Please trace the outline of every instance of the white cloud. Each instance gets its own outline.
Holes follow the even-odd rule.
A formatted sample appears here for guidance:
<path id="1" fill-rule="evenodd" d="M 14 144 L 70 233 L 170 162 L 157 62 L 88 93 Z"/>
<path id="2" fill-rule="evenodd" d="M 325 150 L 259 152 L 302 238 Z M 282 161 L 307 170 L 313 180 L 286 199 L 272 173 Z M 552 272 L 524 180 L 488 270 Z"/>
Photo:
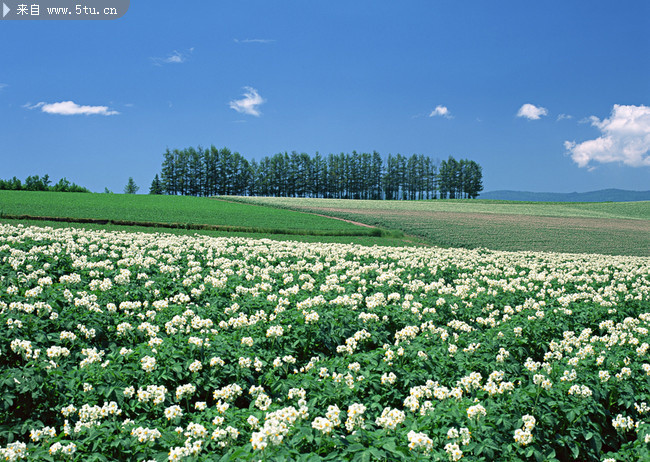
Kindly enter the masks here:
<path id="1" fill-rule="evenodd" d="M 163 58 L 157 57 L 151 58 L 152 62 L 156 65 L 160 66 L 164 64 L 179 64 L 185 62 L 188 58 L 189 54 L 191 54 L 194 50 L 194 48 L 190 48 L 187 53 L 182 53 L 175 50 L 167 56 Z"/>
<path id="2" fill-rule="evenodd" d="M 527 103 L 522 105 L 517 114 L 517 117 L 522 117 L 526 118 L 530 120 L 538 120 L 542 116 L 546 116 L 548 113 L 547 109 L 542 107 L 538 107 L 532 104 Z"/>
<path id="3" fill-rule="evenodd" d="M 174 51 L 174 52 L 167 57 L 167 58 L 163 59 L 163 62 L 168 63 L 180 63 L 184 62 L 186 58 L 180 53 L 176 51 Z"/>
<path id="4" fill-rule="evenodd" d="M 572 115 L 564 114 L 559 114 L 556 120 L 558 121 L 566 119 L 572 119 L 573 117 Z"/>
<path id="5" fill-rule="evenodd" d="M 40 108 L 42 112 L 51 114 L 68 115 L 102 115 L 107 116 L 120 114 L 118 111 L 111 110 L 106 106 L 97 106 L 79 105 L 71 101 L 61 101 L 63 102 L 51 103 L 40 102 L 34 105 L 24 105 L 23 107 L 30 109 L 35 109 Z"/>
<path id="6" fill-rule="evenodd" d="M 237 43 L 271 43 L 276 41 L 273 39 L 244 39 L 242 40 L 236 39 L 233 40 Z"/>
<path id="7" fill-rule="evenodd" d="M 0 83 L 0 90 L 1 90 L 7 87 L 9 85 L 2 83 Z"/>
<path id="8" fill-rule="evenodd" d="M 440 116 L 447 118 L 452 118 L 452 117 L 447 107 L 440 105 L 438 105 L 429 115 L 429 117 Z"/>
<path id="9" fill-rule="evenodd" d="M 244 87 L 245 92 L 242 99 L 230 101 L 229 107 L 240 113 L 242 113 L 259 117 L 261 114 L 258 107 L 266 101 L 258 94 L 257 90 L 251 87 Z"/>
<path id="10" fill-rule="evenodd" d="M 638 106 L 630 105 L 614 105 L 609 119 L 601 120 L 594 116 L 590 117 L 591 124 L 600 130 L 601 136 L 595 139 L 580 143 L 565 141 L 564 145 L 573 160 L 580 167 L 587 167 L 590 162 L 606 163 L 621 162 L 626 165 L 634 167 L 650 166 L 650 107 L 642 105 Z"/>

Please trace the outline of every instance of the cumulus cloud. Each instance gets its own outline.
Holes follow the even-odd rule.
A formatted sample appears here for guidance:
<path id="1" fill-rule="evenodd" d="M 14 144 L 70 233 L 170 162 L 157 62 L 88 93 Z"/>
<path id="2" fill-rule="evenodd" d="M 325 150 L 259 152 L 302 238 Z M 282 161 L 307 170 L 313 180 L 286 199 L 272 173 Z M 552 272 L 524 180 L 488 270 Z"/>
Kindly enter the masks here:
<path id="1" fill-rule="evenodd" d="M 539 120 L 542 116 L 546 116 L 548 113 L 547 109 L 542 107 L 538 107 L 532 104 L 527 103 L 522 105 L 517 114 L 517 117 L 522 117 L 526 118 L 530 120 Z"/>
<path id="2" fill-rule="evenodd" d="M 597 128 L 602 133 L 598 138 L 580 143 L 573 141 L 565 141 L 564 146 L 570 154 L 573 161 L 577 163 L 579 167 L 587 167 L 590 162 L 606 163 L 619 162 L 632 167 L 650 166 L 650 107 L 642 105 L 638 106 L 630 105 L 614 105 L 610 117 L 602 120 L 594 116 L 590 117 L 591 125 Z"/>
<path id="3" fill-rule="evenodd" d="M 440 116 L 447 118 L 452 118 L 452 117 L 447 107 L 440 105 L 438 105 L 429 115 L 429 117 Z"/>
<path id="4" fill-rule="evenodd" d="M 158 57 L 152 57 L 151 59 L 154 64 L 160 66 L 164 64 L 179 64 L 185 62 L 190 54 L 194 51 L 194 48 L 190 48 L 187 52 L 183 53 L 179 52 L 175 50 L 164 58 Z"/>
<path id="5" fill-rule="evenodd" d="M 118 111 L 111 110 L 106 106 L 97 106 L 79 105 L 71 101 L 61 101 L 63 102 L 49 103 L 41 102 L 34 105 L 28 105 L 22 106 L 31 109 L 36 109 L 40 108 L 42 112 L 51 114 L 68 115 L 102 115 L 107 116 L 120 114 Z"/>
<path id="6" fill-rule="evenodd" d="M 258 94 L 257 90 L 251 87 L 244 87 L 245 91 L 242 98 L 238 100 L 229 101 L 229 107 L 240 113 L 251 115 L 258 117 L 260 116 L 259 106 L 266 101 Z"/>
<path id="7" fill-rule="evenodd" d="M 564 114 L 559 114 L 557 118 L 557 121 L 560 121 L 566 119 L 572 119 L 573 117 L 572 115 Z"/>

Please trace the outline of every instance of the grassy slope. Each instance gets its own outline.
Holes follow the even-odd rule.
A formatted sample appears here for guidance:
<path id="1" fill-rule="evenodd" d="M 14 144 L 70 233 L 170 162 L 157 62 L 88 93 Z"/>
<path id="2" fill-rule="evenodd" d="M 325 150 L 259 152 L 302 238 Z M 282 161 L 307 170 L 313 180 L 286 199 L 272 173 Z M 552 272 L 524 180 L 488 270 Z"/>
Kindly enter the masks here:
<path id="1" fill-rule="evenodd" d="M 396 236 L 348 235 L 377 231 L 342 221 L 289 210 L 194 197 L 106 194 L 62 193 L 14 191 L 0 191 L 0 214 L 54 217 L 89 218 L 174 223 L 208 224 L 256 228 L 256 232 L 175 230 L 129 226 L 81 224 L 20 220 L 27 225 L 60 227 L 73 226 L 91 229 L 103 229 L 152 232 L 170 232 L 180 234 L 205 234 L 215 236 L 239 236 L 257 238 L 271 238 L 277 240 L 293 240 L 305 242 L 334 242 L 394 246 L 419 244 Z M 305 235 L 278 233 L 282 230 L 304 231 Z M 341 235 L 314 236 L 310 233 L 328 232 Z M 276 230 L 272 235 L 263 230 Z M 1 220 L 15 224 L 17 220 Z"/>
<path id="2" fill-rule="evenodd" d="M 422 201 L 364 201 L 319 199 L 267 198 L 233 198 L 242 201 L 332 215 L 391 229 L 397 229 L 424 239 L 431 244 L 452 247 L 485 247 L 498 250 L 522 250 L 650 256 L 650 202 L 620 203 L 555 203 L 466 200 Z"/>
<path id="3" fill-rule="evenodd" d="M 193 197 L 136 195 L 7 191 L 0 191 L 0 212 L 13 215 L 25 215 L 55 217 L 92 218 L 172 223 L 187 223 L 253 227 L 260 228 L 287 228 L 305 230 L 342 231 L 359 230 L 359 227 L 342 221 L 291 211 Z"/>

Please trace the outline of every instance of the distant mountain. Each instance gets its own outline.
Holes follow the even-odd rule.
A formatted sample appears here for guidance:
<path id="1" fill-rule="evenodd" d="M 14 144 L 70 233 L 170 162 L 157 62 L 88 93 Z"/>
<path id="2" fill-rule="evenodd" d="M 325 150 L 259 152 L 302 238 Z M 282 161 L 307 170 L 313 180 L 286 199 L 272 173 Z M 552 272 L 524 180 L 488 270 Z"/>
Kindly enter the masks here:
<path id="1" fill-rule="evenodd" d="M 636 191 L 616 189 L 606 189 L 596 191 L 581 193 L 574 192 L 570 193 L 532 192 L 506 190 L 492 191 L 480 194 L 478 198 L 483 199 L 499 200 L 522 201 L 566 202 L 617 202 L 650 201 L 650 191 Z"/>

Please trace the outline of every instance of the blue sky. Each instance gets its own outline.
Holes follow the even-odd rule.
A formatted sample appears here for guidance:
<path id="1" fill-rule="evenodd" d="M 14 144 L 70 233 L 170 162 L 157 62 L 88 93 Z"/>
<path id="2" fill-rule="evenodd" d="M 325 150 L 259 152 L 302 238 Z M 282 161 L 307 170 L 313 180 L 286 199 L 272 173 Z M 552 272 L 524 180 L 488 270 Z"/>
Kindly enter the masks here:
<path id="1" fill-rule="evenodd" d="M 63 176 L 100 193 L 106 187 L 120 193 L 131 175 L 145 193 L 160 167 L 165 149 L 215 145 L 226 146 L 252 160 L 285 151 L 331 153 L 358 151 L 429 155 L 442 160 L 451 155 L 475 160 L 483 166 L 485 191 L 504 189 L 565 192 L 615 188 L 650 190 L 650 3 L 646 1 L 433 1 L 206 1 L 185 2 L 134 0 L 125 16 L 114 21 L 0 21 L 0 178 L 48 173 L 54 180 Z"/>

